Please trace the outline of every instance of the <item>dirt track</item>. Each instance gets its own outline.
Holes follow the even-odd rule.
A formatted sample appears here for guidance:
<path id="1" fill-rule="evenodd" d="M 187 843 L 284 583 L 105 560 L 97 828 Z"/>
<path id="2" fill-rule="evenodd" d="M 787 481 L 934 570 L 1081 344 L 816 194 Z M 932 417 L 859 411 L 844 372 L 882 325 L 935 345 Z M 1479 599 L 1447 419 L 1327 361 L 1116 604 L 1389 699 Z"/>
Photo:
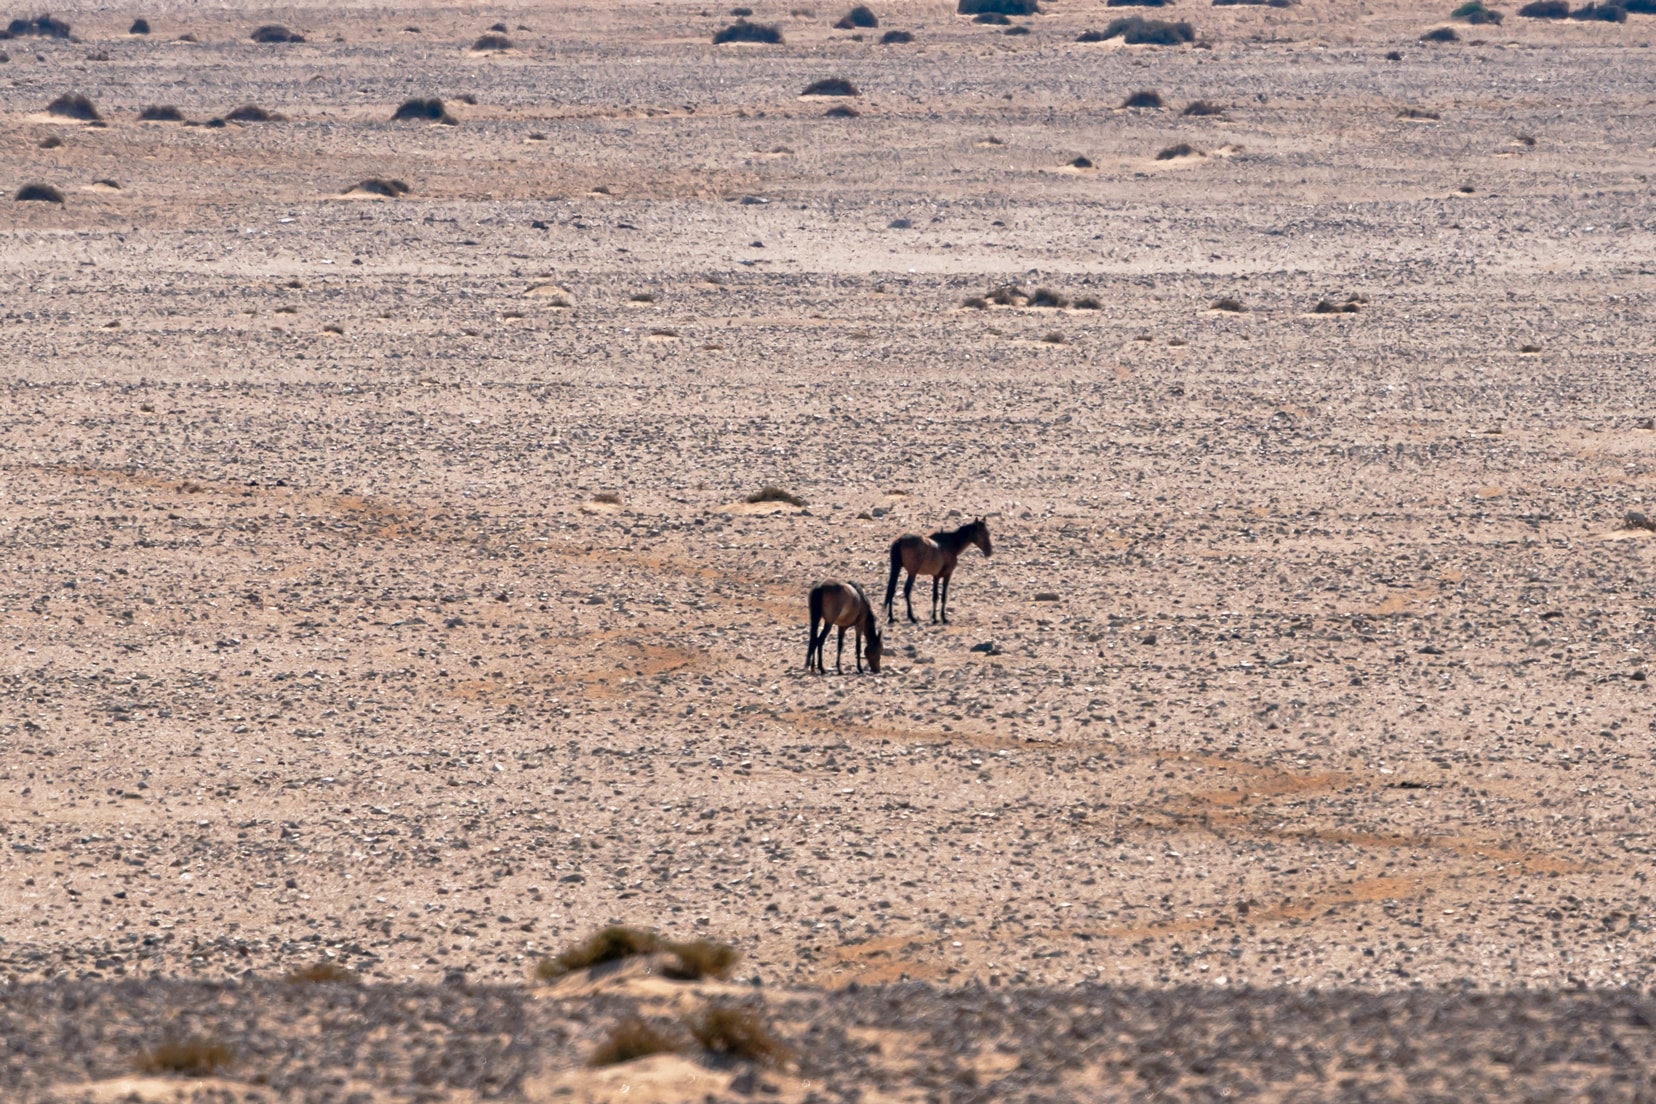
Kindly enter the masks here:
<path id="1" fill-rule="evenodd" d="M 58 11 L 80 39 L 0 41 L 0 186 L 55 185 L 66 203 L 1 202 L 0 632 L 0 970 L 17 985 L 276 977 L 326 956 L 382 986 L 524 985 L 537 958 L 610 921 L 734 940 L 748 955 L 738 978 L 795 993 L 916 982 L 1061 995 L 1076 985 L 1268 989 L 1268 1004 L 1326 988 L 1365 1002 L 1391 990 L 1649 990 L 1651 530 L 1625 525 L 1651 484 L 1651 25 L 1508 20 L 1432 47 L 1415 41 L 1445 13 L 1405 5 L 1181 8 L 1203 48 L 1076 43 L 1117 10 L 1060 0 L 1015 38 L 927 1 L 877 8 L 911 46 L 830 29 L 839 12 L 756 11 L 786 46 L 710 46 L 727 17 L 691 5 L 236 13 L 152 7 L 150 37 L 125 35 L 133 13 Z M 804 592 L 821 577 L 847 576 L 882 594 L 889 541 L 985 516 L 996 554 L 962 557 L 948 626 L 895 624 L 883 676 L 806 677 Z M 154 103 L 199 122 L 256 103 L 283 120 L 218 127 L 136 121 Z M 1052 289 L 1072 306 L 962 305 L 1003 285 Z M 411 96 L 442 96 L 458 126 L 386 121 Z M 855 119 L 797 92 L 824 75 L 853 81 Z M 102 129 L 44 113 L 67 90 L 93 99 Z M 498 18 L 516 48 L 487 56 L 465 48 Z M 257 46 L 247 31 L 278 20 L 309 41 Z M 407 182 L 399 200 L 344 193 L 371 177 Z M 768 483 L 802 496 L 805 508 L 742 501 Z M 1164 110 L 1118 109 L 1139 89 L 1158 90 Z"/>

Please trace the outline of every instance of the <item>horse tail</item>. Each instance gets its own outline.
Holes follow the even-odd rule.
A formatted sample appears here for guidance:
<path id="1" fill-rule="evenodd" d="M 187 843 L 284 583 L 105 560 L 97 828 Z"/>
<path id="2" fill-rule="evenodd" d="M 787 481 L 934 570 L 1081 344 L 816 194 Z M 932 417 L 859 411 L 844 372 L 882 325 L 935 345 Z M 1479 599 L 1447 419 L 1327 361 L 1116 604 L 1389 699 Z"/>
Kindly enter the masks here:
<path id="1" fill-rule="evenodd" d="M 808 600 L 810 623 L 806 667 L 810 667 L 816 644 L 816 636 L 817 628 L 823 617 L 823 589 L 820 585 L 810 591 Z"/>
<path id="2" fill-rule="evenodd" d="M 893 542 L 890 548 L 890 573 L 884 601 L 884 609 L 890 616 L 892 609 L 896 590 L 902 567 L 901 538 Z"/>

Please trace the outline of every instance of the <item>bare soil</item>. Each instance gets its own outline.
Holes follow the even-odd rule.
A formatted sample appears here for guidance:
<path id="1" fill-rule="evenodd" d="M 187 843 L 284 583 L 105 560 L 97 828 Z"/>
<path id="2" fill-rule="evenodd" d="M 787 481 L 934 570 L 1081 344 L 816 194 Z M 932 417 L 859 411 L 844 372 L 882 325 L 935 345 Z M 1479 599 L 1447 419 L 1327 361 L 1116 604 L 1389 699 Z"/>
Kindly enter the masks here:
<path id="1" fill-rule="evenodd" d="M 1100 3 L 1054 0 L 1012 37 L 933 0 L 878 5 L 881 32 L 835 31 L 839 7 L 755 7 L 787 44 L 712 46 L 728 12 L 681 2 L 210 11 L 169 0 L 141 11 L 53 5 L 75 37 L 0 41 L 0 655 L 0 1063 L 23 1099 L 608 1099 L 649 1093 L 881 1099 L 1268 1098 L 1640 1099 L 1652 1085 L 1652 582 L 1652 454 L 1652 17 L 1462 26 L 1460 43 L 1419 43 L 1448 10 L 1394 2 L 1176 8 L 1196 46 L 1076 42 L 1120 13 Z M 888 629 L 882 675 L 807 676 L 805 593 L 821 578 L 851 578 L 883 598 L 890 541 L 984 517 L 995 552 L 961 557 L 945 626 L 929 623 L 929 579 Z M 590 1073 L 585 1058 L 621 1014 L 760 997 L 797 1057 L 760 1075 L 692 1053 Z M 636 973 L 537 987 L 534 963 L 609 922 L 733 941 L 746 955 L 729 985 L 678 988 Z M 241 1058 L 207 1081 L 139 1077 L 141 1054 L 186 1027 L 225 1035 Z M 1009 284 L 1100 309 L 961 305 Z M 290 986 L 280 979 L 323 960 L 348 966 L 363 985 Z M 799 91 L 832 76 L 857 87 L 854 119 Z M 453 123 L 389 120 L 410 98 L 440 98 Z M 95 103 L 101 127 L 45 111 L 71 91 Z M 170 104 L 196 125 L 136 121 L 143 107 Z M 64 204 L 11 200 L 34 183 L 59 188 Z M 1157 90 L 1164 110 L 1119 110 L 1136 90 Z M 469 49 L 498 20 L 511 50 Z M 267 22 L 306 41 L 252 43 Z M 745 501 L 769 484 L 806 503 Z M 272 120 L 221 123 L 249 103 Z"/>

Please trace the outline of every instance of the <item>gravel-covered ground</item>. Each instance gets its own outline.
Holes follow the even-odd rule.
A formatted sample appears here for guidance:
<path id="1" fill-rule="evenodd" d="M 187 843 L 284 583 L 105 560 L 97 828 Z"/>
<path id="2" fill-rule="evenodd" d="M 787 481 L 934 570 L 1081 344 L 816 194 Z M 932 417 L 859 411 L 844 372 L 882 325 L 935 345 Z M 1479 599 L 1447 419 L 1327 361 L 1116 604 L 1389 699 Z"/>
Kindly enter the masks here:
<path id="1" fill-rule="evenodd" d="M 0 40 L 0 191 L 49 184 L 65 202 L 0 200 L 0 966 L 9 1070 L 36 1099 L 111 1079 L 172 1008 L 210 996 L 243 1060 L 203 1091 L 270 1095 L 288 1069 L 307 1100 L 394 1091 L 441 1065 L 426 1095 L 620 1091 L 579 1064 L 630 989 L 535 995 L 535 962 L 609 922 L 733 941 L 746 955 L 733 984 L 765 994 L 800 1055 L 777 1091 L 894 1099 L 1119 1093 L 1539 1097 L 1649 1094 L 1650 853 L 1653 414 L 1652 18 L 1457 25 L 1459 42 L 1419 42 L 1448 11 L 1395 2 L 1175 8 L 1200 41 L 1174 49 L 1076 41 L 1121 10 L 1056 0 L 1018 36 L 956 16 L 942 0 L 879 5 L 876 31 L 836 30 L 826 5 L 756 7 L 785 45 L 712 46 L 725 11 L 675 2 L 212 12 L 168 1 L 140 13 L 64 6 L 74 37 Z M 890 541 L 978 518 L 994 545 L 961 557 L 946 627 L 898 611 L 880 676 L 805 674 L 805 592 L 821 578 L 852 578 L 883 599 Z M 279 978 L 326 960 L 358 973 L 361 989 L 285 988 Z M 439 96 L 455 124 L 389 121 L 399 103 Z M 48 112 L 64 93 L 86 95 L 105 126 Z M 701 1100 L 686 1058 L 654 1079 Z M 821 77 L 851 80 L 856 97 L 800 97 Z M 307 41 L 255 44 L 252 28 L 279 21 Z M 469 48 L 498 21 L 511 50 Z M 806 503 L 748 503 L 767 484 Z M 138 120 L 153 105 L 203 125 Z M 348 1071 L 376 1045 L 386 1073 Z M 222 122 L 250 103 L 281 118 Z M 456 1023 L 523 1024 L 478 1038 Z M 1118 106 L 1153 89 L 1164 108 Z"/>

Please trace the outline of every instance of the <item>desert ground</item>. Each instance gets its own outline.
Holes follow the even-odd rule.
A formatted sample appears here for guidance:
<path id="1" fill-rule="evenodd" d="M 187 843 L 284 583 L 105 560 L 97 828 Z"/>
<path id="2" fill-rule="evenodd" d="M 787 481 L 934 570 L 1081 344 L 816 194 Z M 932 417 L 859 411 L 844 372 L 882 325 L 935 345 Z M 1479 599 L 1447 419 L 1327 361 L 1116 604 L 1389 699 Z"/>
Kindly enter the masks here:
<path id="1" fill-rule="evenodd" d="M 1298 5 L 1108 9 L 1101 0 L 1053 0 L 1007 26 L 979 25 L 939 0 L 877 2 L 878 29 L 835 29 L 850 3 L 755 3 L 784 43 L 713 45 L 731 9 L 682 1 L 233 7 L 53 5 L 73 33 L 0 40 L 0 1055 L 5 1101 L 942 1100 L 1649 1100 L 1656 1091 L 1652 530 L 1656 16 L 1467 25 L 1442 4 L 1308 0 Z M 897 598 L 881 674 L 806 674 L 806 590 L 848 578 L 883 600 L 890 542 L 982 517 L 994 548 L 961 555 L 946 625 L 930 623 L 930 579 Z M 589 1070 L 593 1048 L 626 1015 L 662 1023 L 719 1001 L 762 1010 L 788 1053 L 760 1066 L 696 1050 Z M 673 982 L 646 959 L 542 984 L 536 963 L 611 923 L 733 944 L 744 957 L 726 981 Z M 1076 41 L 1124 14 L 1189 21 L 1196 41 L 1171 47 Z M 145 1056 L 167 1041 L 221 1042 L 234 1057 L 195 1080 L 145 1073 Z M 430 97 L 450 118 L 391 121 L 401 103 Z M 51 113 L 62 95 L 84 95 L 101 120 Z M 857 96 L 802 96 L 822 78 L 849 80 Z M 286 981 L 326 962 L 355 982 Z M 12 200 L 30 184 L 58 190 L 63 202 Z M 306 41 L 253 42 L 272 23 Z M 508 47 L 472 48 L 497 23 Z"/>

